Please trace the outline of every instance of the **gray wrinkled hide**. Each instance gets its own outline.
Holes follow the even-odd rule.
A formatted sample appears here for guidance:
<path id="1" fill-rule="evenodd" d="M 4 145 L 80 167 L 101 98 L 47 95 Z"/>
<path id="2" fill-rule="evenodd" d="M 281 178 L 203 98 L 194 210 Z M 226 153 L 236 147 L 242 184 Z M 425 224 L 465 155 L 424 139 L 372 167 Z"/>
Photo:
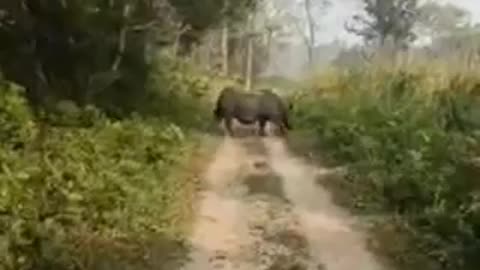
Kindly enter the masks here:
<path id="1" fill-rule="evenodd" d="M 263 89 L 254 93 L 248 93 L 240 91 L 232 87 L 226 87 L 219 95 L 214 113 L 215 117 L 219 122 L 224 118 L 227 130 L 230 135 L 233 135 L 232 126 L 232 120 L 236 119 L 243 124 L 260 124 L 260 135 L 265 135 L 265 127 L 267 122 L 272 122 L 281 130 L 282 134 L 286 134 L 286 129 L 290 129 L 291 127 L 288 120 L 288 108 L 281 98 L 269 89 Z"/>

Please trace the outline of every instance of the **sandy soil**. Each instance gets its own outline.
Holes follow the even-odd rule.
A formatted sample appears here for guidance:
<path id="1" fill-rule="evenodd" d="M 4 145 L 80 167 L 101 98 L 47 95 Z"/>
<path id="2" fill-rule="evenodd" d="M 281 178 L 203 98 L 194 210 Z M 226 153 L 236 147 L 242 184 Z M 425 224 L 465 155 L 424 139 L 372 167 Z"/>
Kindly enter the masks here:
<path id="1" fill-rule="evenodd" d="M 334 204 L 328 191 L 317 184 L 318 178 L 328 173 L 327 168 L 315 168 L 290 153 L 282 140 L 274 138 L 234 138 L 225 137 L 219 146 L 212 161 L 206 169 L 202 179 L 204 186 L 200 192 L 200 199 L 196 208 L 197 215 L 190 241 L 193 248 L 188 263 L 184 266 L 185 270 L 235 269 L 242 270 L 316 270 L 320 269 L 333 270 L 374 270 L 387 269 L 367 250 L 365 235 L 356 225 L 356 219 Z"/>

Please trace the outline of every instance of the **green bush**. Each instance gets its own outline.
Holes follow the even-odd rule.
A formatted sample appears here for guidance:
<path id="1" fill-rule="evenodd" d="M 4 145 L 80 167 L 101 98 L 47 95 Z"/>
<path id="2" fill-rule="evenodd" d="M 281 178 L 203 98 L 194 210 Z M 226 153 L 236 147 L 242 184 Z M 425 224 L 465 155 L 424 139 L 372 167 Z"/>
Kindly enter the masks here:
<path id="1" fill-rule="evenodd" d="M 400 72 L 381 72 L 376 74 L 368 73 L 347 73 L 339 75 L 335 84 L 330 84 L 326 90 L 319 84 L 312 89 L 322 88 L 322 94 L 314 91 L 297 97 L 295 114 L 299 124 L 305 128 L 314 128 L 323 149 L 327 150 L 338 161 L 351 164 L 351 169 L 343 184 L 348 187 L 353 198 L 350 206 L 372 213 L 388 213 L 401 216 L 406 228 L 414 228 L 416 243 L 423 252 L 449 269 L 463 269 L 476 263 L 474 254 L 480 252 L 480 210 L 478 206 L 480 199 L 480 187 L 477 180 L 480 175 L 480 168 L 472 162 L 479 154 L 479 109 L 480 101 L 475 93 L 476 81 L 468 78 L 455 77 L 441 89 L 429 89 L 427 83 L 430 78 L 428 74 Z"/>
<path id="2" fill-rule="evenodd" d="M 3 93 L 0 96 L 0 142 L 7 146 L 11 147 L 17 144 L 19 144 L 28 139 L 29 135 L 29 128 L 32 124 L 32 119 L 24 98 L 21 96 L 21 90 L 12 85 L 7 83 L 2 83 L 0 80 L 0 91 Z"/>
<path id="3" fill-rule="evenodd" d="M 187 174 L 189 168 L 185 167 L 197 146 L 198 138 L 196 130 L 201 129 L 205 122 L 197 118 L 204 117 L 207 111 L 195 90 L 208 91 L 208 81 L 192 72 L 190 77 L 172 78 L 173 74 L 182 70 L 178 65 L 156 74 L 158 80 L 150 84 L 151 100 L 144 100 L 144 110 L 119 119 L 111 119 L 91 105 L 81 109 L 69 101 L 59 101 L 41 122 L 35 121 L 20 90 L 5 84 L 0 90 L 0 211 L 0 269 L 102 269 L 94 265 L 108 256 L 117 255 L 108 261 L 111 269 L 129 269 L 129 263 L 148 262 L 143 256 L 149 252 L 148 247 L 162 242 L 180 243 L 185 232 L 190 213 L 190 205 L 193 198 L 193 183 Z"/>

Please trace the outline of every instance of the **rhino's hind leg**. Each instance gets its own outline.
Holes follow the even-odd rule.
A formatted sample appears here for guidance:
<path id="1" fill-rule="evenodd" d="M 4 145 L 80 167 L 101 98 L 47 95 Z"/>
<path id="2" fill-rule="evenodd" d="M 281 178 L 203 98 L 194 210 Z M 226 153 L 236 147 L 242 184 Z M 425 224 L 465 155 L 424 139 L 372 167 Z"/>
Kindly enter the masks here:
<path id="1" fill-rule="evenodd" d="M 259 120 L 259 124 L 258 135 L 262 137 L 266 136 L 266 132 L 265 130 L 267 122 L 267 120 L 262 118 L 262 119 Z"/>
<path id="2" fill-rule="evenodd" d="M 279 135 L 281 136 L 285 136 L 287 133 L 287 129 L 283 123 L 281 123 L 278 125 Z"/>
<path id="3" fill-rule="evenodd" d="M 234 135 L 232 126 L 233 120 L 231 117 L 227 117 L 223 120 L 225 121 L 225 126 L 227 135 L 233 137 Z"/>
<path id="4" fill-rule="evenodd" d="M 276 131 L 277 131 L 276 134 L 278 136 L 285 136 L 287 132 L 287 127 L 286 127 L 284 122 L 278 119 L 278 120 L 275 121 Z"/>

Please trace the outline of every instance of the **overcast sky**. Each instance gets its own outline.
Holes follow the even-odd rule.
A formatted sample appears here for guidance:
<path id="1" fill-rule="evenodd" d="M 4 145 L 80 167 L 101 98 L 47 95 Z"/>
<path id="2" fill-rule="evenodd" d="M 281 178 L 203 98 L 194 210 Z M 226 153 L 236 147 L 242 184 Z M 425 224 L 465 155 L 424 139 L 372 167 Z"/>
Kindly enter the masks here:
<path id="1" fill-rule="evenodd" d="M 325 15 L 320 15 L 320 19 L 317 22 L 320 27 L 316 37 L 319 44 L 329 43 L 335 40 L 343 41 L 347 45 L 352 45 L 361 41 L 359 37 L 347 32 L 344 27 L 344 24 L 351 19 L 354 15 L 362 12 L 363 6 L 363 0 L 330 0 L 333 4 Z M 294 78 L 304 73 L 305 65 L 307 61 L 305 48 L 296 46 L 283 51 L 274 52 L 268 69 L 266 73 L 270 75 L 274 74 Z M 435 1 L 454 4 L 469 11 L 473 22 L 480 22 L 480 0 L 437 0 Z M 280 5 L 285 7 L 294 0 L 271 0 L 280 3 L 284 3 Z M 318 61 L 329 61 L 334 56 L 323 59 Z M 305 11 L 301 8 L 293 12 L 303 12 Z M 302 4 L 302 0 L 297 0 L 298 4 Z"/>
<path id="2" fill-rule="evenodd" d="M 339 39 L 351 44 L 360 40 L 355 36 L 345 31 L 344 26 L 345 22 L 351 19 L 353 15 L 358 13 L 362 8 L 362 0 L 334 0 L 331 8 L 325 17 L 321 21 L 322 28 L 318 34 L 318 39 L 319 43 L 325 43 L 333 41 L 335 39 Z M 472 20 L 475 22 L 480 22 L 480 0 L 437 0 L 440 2 L 451 3 L 466 9 L 472 14 Z"/>

